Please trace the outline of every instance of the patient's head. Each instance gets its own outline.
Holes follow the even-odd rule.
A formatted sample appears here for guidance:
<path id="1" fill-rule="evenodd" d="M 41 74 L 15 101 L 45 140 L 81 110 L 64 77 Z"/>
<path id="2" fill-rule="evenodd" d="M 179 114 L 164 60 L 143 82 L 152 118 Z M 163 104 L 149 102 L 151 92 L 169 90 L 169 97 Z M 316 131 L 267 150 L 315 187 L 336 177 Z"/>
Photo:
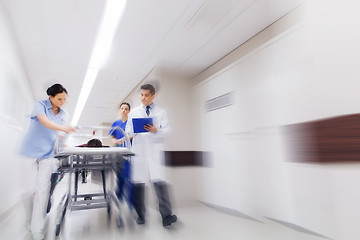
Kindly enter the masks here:
<path id="1" fill-rule="evenodd" d="M 86 147 L 103 147 L 102 142 L 98 139 L 94 138 L 94 139 L 89 140 L 86 145 Z"/>

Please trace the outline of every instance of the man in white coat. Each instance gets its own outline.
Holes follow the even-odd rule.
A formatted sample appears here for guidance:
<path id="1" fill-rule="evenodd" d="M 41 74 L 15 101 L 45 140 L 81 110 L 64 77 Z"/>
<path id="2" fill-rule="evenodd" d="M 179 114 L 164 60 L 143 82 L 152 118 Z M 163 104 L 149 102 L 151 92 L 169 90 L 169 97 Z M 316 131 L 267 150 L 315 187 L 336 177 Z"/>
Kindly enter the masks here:
<path id="1" fill-rule="evenodd" d="M 159 210 L 162 217 L 162 222 L 163 226 L 168 226 L 177 221 L 176 215 L 172 215 L 172 207 L 170 202 L 167 184 L 164 180 L 164 164 L 163 141 L 164 137 L 170 132 L 166 111 L 153 103 L 155 96 L 155 88 L 150 84 L 145 84 L 141 86 L 141 105 L 131 111 L 129 115 L 129 120 L 126 126 L 126 131 L 130 137 L 133 137 L 132 150 L 135 154 L 131 161 L 132 169 L 132 180 L 134 184 L 133 190 L 134 204 L 134 208 L 138 216 L 137 223 L 140 224 L 145 224 L 145 208 L 144 197 L 145 183 L 152 182 L 154 185 L 159 204 Z M 146 132 L 134 133 L 132 118 L 153 118 L 153 125 L 148 124 L 143 127 L 148 131 Z"/>

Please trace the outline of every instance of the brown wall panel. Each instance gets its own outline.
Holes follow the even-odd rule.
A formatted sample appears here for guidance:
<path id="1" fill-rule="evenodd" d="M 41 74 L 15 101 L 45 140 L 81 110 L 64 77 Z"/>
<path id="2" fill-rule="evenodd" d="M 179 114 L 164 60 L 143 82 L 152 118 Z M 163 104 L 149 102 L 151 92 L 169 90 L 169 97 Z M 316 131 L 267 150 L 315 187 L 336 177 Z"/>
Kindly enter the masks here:
<path id="1" fill-rule="evenodd" d="M 285 126 L 285 140 L 290 144 L 289 153 L 292 160 L 302 162 L 349 162 L 360 161 L 360 114 L 350 114 L 352 115 L 347 115 L 318 120 Z"/>
<path id="2" fill-rule="evenodd" d="M 165 151 L 165 165 L 168 166 L 174 167 L 185 166 L 203 166 L 203 152 L 201 151 Z"/>

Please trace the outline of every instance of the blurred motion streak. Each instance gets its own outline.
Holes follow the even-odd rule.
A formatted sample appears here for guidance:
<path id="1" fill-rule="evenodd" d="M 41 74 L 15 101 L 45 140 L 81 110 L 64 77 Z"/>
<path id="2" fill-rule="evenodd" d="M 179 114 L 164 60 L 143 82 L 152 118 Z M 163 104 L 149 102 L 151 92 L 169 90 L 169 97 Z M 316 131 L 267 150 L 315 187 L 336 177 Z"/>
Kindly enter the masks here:
<path id="1" fill-rule="evenodd" d="M 318 162 L 327 163 L 360 161 L 360 114 L 352 114 L 350 115 L 346 115 L 317 120 L 285 126 L 285 136 L 286 144 L 288 144 L 289 157 L 290 161 L 303 162 Z"/>

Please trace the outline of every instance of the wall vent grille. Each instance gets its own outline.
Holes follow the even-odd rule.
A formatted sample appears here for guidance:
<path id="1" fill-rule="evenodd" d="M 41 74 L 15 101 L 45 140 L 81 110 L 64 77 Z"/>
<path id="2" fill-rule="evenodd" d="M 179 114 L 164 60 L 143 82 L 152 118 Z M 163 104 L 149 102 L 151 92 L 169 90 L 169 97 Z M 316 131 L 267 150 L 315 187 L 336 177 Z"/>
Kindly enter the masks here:
<path id="1" fill-rule="evenodd" d="M 205 108 L 207 112 L 213 111 L 215 110 L 229 106 L 233 104 L 233 92 L 230 92 L 225 94 L 209 100 L 207 102 L 206 100 Z"/>

